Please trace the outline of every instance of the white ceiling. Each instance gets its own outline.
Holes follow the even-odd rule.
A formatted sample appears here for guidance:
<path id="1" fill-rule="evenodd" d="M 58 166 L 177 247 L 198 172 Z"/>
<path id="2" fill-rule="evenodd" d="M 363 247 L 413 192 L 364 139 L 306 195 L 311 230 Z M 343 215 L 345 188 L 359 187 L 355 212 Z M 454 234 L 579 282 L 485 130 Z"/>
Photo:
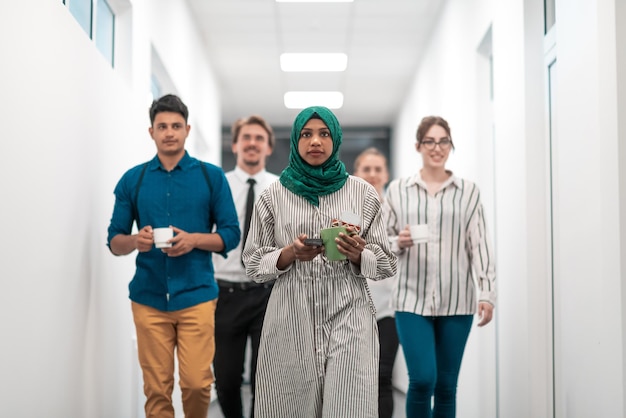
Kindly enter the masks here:
<path id="1" fill-rule="evenodd" d="M 290 126 L 299 111 L 284 108 L 283 96 L 286 91 L 341 91 L 344 95 L 344 106 L 335 112 L 342 126 L 386 126 L 393 123 L 413 78 L 420 58 L 444 0 L 355 0 L 351 3 L 278 3 L 273 0 L 187 0 L 198 23 L 221 90 L 223 124 L 229 126 L 236 118 L 256 113 L 264 117 L 274 126 Z M 347 71 L 336 73 L 283 73 L 280 68 L 279 57 L 282 52 L 342 52 L 348 55 Z"/>

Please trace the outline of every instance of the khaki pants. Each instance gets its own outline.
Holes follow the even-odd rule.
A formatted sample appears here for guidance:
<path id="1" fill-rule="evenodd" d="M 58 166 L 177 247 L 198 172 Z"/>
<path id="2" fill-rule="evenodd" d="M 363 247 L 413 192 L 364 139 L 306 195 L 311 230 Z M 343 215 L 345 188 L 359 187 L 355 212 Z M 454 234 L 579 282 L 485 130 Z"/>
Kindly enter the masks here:
<path id="1" fill-rule="evenodd" d="M 180 310 L 171 312 L 161 311 L 132 301 L 132 310 L 136 329 L 139 361 L 143 372 L 144 392 L 147 398 L 145 408 L 146 418 L 174 418 L 174 411 L 172 403 L 172 394 L 174 382 L 174 352 L 177 352 L 183 408 L 186 418 L 206 418 L 210 401 L 210 390 L 214 379 L 211 367 L 215 353 L 214 330 L 214 316 L 217 299 Z"/>

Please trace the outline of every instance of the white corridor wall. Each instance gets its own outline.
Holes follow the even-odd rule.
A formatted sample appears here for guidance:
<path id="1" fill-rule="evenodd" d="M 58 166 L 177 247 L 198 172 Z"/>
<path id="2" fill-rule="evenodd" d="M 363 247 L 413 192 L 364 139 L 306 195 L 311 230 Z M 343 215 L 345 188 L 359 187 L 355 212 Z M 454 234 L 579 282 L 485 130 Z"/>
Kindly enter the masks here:
<path id="1" fill-rule="evenodd" d="M 416 126 L 422 116 L 438 113 L 449 120 L 457 149 L 449 163 L 455 173 L 478 181 L 482 192 L 490 195 L 487 211 L 493 218 L 492 229 L 496 243 L 499 296 L 495 323 L 472 331 L 458 385 L 458 418 L 599 417 L 624 417 L 624 298 L 622 262 L 625 214 L 619 203 L 624 201 L 624 151 L 618 140 L 618 126 L 623 133 L 626 73 L 623 56 L 623 39 L 617 38 L 617 22 L 625 22 L 624 4 L 613 0 L 556 0 L 556 78 L 553 98 L 547 96 L 543 38 L 543 0 L 449 0 L 443 13 L 394 130 L 393 157 L 398 177 L 412 174 L 419 155 L 412 153 Z M 488 28 L 492 28 L 494 159 L 484 152 L 484 138 L 475 137 L 485 116 L 475 114 L 482 93 L 474 89 L 481 70 L 474 56 Z M 492 178 L 483 169 L 485 165 L 494 167 Z M 549 118 L 549 99 L 553 101 L 554 114 Z M 402 376 L 396 376 L 396 383 L 403 386 Z M 549 141 L 550 123 L 555 136 Z"/>
<path id="2" fill-rule="evenodd" d="M 480 178 L 477 173 L 489 173 L 490 169 L 478 165 L 492 165 L 493 161 L 484 159 L 485 155 L 478 155 L 479 150 L 493 153 L 490 136 L 477 136 L 478 132 L 484 133 L 492 131 L 489 127 L 479 126 L 480 122 L 490 123 L 478 120 L 480 106 L 489 100 L 489 64 L 482 62 L 487 59 L 480 48 L 484 40 L 489 37 L 493 16 L 493 1 L 449 1 L 443 9 L 402 111 L 393 130 L 392 156 L 397 177 L 409 176 L 415 172 L 415 167 L 421 165 L 421 158 L 415 149 L 417 127 L 422 117 L 429 115 L 440 115 L 449 122 L 455 147 L 448 161 L 448 166 L 456 175 L 476 181 L 480 188 L 492 238 L 495 230 L 493 199 L 493 176 Z M 496 400 L 495 321 L 484 328 L 473 327 L 464 356 L 457 395 L 457 417 L 462 418 L 487 418 L 496 416 Z M 394 372 L 394 383 L 403 390 L 407 387 L 407 374 L 402 353 L 399 354 Z"/>
<path id="3" fill-rule="evenodd" d="M 5 238 L 0 242 L 1 294 L 0 404 L 3 416 L 15 418 L 45 417 L 130 417 L 136 414 L 134 378 L 133 328 L 127 286 L 134 270 L 134 257 L 113 257 L 106 247 L 106 229 L 112 212 L 114 186 L 125 170 L 151 158 L 156 151 L 147 131 L 152 49 L 157 50 L 177 91 L 189 106 L 192 134 L 188 141 L 192 152 L 197 148 L 195 132 L 202 132 L 204 154 L 196 156 L 212 162 L 220 162 L 221 119 L 219 97 L 209 60 L 198 52 L 200 43 L 185 2 L 117 0 L 111 2 L 120 13 L 117 25 L 116 68 L 112 69 L 60 0 L 32 0 L 3 2 L 3 23 L 0 27 L 0 51 L 3 57 L 0 81 L 4 164 L 0 168 L 2 203 L 0 210 Z M 194 48 L 193 61 L 189 58 L 188 48 Z"/>

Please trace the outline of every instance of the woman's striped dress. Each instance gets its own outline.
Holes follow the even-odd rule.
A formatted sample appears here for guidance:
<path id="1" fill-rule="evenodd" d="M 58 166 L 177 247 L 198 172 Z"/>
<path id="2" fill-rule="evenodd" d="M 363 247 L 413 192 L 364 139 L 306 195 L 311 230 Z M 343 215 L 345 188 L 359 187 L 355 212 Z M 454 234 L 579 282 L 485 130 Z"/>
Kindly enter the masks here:
<path id="1" fill-rule="evenodd" d="M 394 276 L 397 258 L 390 250 L 377 194 L 373 187 L 358 178 L 350 177 L 342 189 L 319 199 L 319 207 L 314 206 L 276 182 L 263 192 L 256 204 L 243 258 L 248 276 L 258 282 L 276 279 L 266 312 L 259 351 L 256 380 L 255 418 L 377 417 L 378 355 L 378 339 L 374 309 L 365 279 L 379 280 Z M 276 265 L 281 249 L 303 233 L 310 237 L 318 237 L 322 228 L 330 227 L 333 218 L 339 218 L 344 210 L 360 215 L 362 228 L 361 233 L 366 242 L 360 267 L 346 260 L 330 262 L 322 254 L 309 262 L 296 261 L 285 271 L 277 270 Z"/>

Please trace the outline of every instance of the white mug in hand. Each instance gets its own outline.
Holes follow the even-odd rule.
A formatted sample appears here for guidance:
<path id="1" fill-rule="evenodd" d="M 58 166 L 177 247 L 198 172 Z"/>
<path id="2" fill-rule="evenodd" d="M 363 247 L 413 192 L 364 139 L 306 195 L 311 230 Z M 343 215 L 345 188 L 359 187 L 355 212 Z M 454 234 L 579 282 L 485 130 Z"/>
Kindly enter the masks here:
<path id="1" fill-rule="evenodd" d="M 169 248 L 173 245 L 167 241 L 173 238 L 173 230 L 167 226 L 162 228 L 153 228 L 153 236 L 156 249 L 157 248 Z"/>
<path id="2" fill-rule="evenodd" d="M 428 240 L 429 233 L 427 224 L 420 224 L 416 225 L 410 225 L 410 234 L 412 239 L 415 244 L 419 244 L 426 243 Z"/>

